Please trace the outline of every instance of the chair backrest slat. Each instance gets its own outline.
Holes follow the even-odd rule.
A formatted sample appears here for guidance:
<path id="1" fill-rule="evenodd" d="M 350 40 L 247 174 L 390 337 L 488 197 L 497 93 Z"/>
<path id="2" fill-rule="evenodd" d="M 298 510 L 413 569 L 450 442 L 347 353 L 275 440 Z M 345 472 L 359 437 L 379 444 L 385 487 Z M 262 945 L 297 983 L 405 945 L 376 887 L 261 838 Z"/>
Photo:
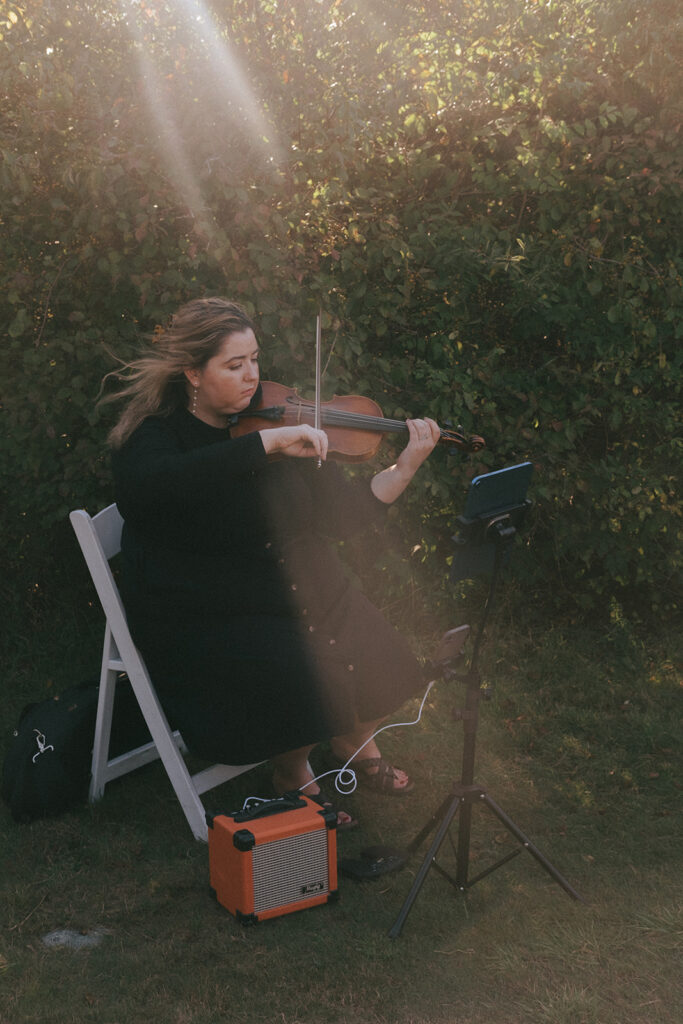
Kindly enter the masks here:
<path id="1" fill-rule="evenodd" d="M 83 510 L 74 510 L 69 517 L 78 539 L 100 601 L 121 657 L 128 663 L 128 673 L 139 661 L 139 655 L 130 635 L 122 602 L 109 562 L 120 550 L 123 520 L 115 504 L 109 506 L 92 518 Z"/>
<path id="2" fill-rule="evenodd" d="M 92 517 L 92 522 L 97 534 L 106 559 L 109 560 L 120 552 L 123 521 L 116 504 L 112 504 Z"/>

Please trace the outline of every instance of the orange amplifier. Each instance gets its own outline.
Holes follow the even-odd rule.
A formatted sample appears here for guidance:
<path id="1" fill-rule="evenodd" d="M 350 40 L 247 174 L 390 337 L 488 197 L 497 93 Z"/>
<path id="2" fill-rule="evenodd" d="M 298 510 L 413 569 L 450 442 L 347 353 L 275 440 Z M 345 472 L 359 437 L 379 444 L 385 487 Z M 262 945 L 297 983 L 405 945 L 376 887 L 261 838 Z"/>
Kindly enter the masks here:
<path id="1" fill-rule="evenodd" d="M 252 923 L 333 901 L 337 898 L 336 812 L 325 808 L 299 793 L 290 793 L 283 797 L 258 804 L 253 808 L 230 814 L 207 815 L 210 877 L 210 885 L 218 901 L 242 923 Z"/>

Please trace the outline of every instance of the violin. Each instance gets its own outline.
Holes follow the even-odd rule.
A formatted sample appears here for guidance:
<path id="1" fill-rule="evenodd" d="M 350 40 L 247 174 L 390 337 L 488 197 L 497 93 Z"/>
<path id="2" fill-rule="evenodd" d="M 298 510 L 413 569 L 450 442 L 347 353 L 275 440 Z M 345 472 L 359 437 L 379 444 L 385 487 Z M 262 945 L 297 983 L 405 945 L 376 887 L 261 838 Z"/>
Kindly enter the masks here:
<path id="1" fill-rule="evenodd" d="M 328 456 L 344 462 L 361 462 L 371 459 L 376 453 L 385 434 L 409 432 L 405 421 L 389 419 L 383 416 L 380 406 L 371 399 L 360 396 L 334 396 L 330 401 L 317 403 L 302 399 L 296 390 L 274 382 L 262 381 L 261 386 L 261 398 L 257 405 L 235 415 L 230 422 L 231 437 L 238 437 L 248 433 L 278 426 L 289 426 L 307 423 L 325 430 L 329 441 Z M 440 429 L 439 443 L 464 452 L 477 452 L 486 446 L 484 440 L 477 435 L 467 436 L 460 429 Z"/>

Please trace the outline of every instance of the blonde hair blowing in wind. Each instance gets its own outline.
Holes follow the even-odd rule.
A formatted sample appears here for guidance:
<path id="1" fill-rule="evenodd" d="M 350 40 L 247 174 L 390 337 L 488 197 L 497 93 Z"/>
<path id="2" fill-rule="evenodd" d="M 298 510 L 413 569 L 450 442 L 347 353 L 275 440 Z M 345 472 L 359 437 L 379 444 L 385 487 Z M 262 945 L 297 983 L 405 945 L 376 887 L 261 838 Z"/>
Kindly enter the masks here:
<path id="1" fill-rule="evenodd" d="M 231 301 L 221 298 L 202 298 L 187 302 L 172 316 L 169 326 L 156 335 L 147 353 L 107 375 L 103 383 L 113 379 L 124 385 L 116 392 L 103 398 L 103 402 L 123 400 L 126 404 L 108 439 L 111 446 L 117 448 L 124 444 L 140 423 L 148 416 L 168 416 L 178 408 L 187 405 L 186 369 L 201 369 L 217 353 L 227 336 L 250 329 L 255 331 L 253 323 L 243 308 Z"/>

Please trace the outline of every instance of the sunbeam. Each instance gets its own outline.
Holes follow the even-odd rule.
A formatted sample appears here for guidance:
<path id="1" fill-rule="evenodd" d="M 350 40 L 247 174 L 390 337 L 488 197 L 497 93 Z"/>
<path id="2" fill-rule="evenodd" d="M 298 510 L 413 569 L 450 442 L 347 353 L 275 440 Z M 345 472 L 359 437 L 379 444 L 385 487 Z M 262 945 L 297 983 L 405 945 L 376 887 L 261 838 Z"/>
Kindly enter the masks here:
<path id="1" fill-rule="evenodd" d="M 226 34 L 201 0 L 173 0 L 167 3 L 132 0 L 126 19 L 135 46 L 142 94 L 147 113 L 158 134 L 161 159 L 202 234 L 212 236 L 216 223 L 207 194 L 206 182 L 220 168 L 224 179 L 235 186 L 242 185 L 240 170 L 248 158 L 252 166 L 260 163 L 265 174 L 274 171 L 282 160 L 282 149 L 277 141 L 277 133 L 270 123 Z M 173 52 L 158 50 L 156 30 L 163 28 L 166 39 L 172 38 L 175 44 Z"/>
<path id="2" fill-rule="evenodd" d="M 185 20 L 184 32 L 205 47 L 212 75 L 212 82 L 217 90 L 217 98 L 227 106 L 236 106 L 241 109 L 251 128 L 252 142 L 259 144 L 267 158 L 277 160 L 279 146 L 274 142 L 275 129 L 265 115 L 260 102 L 254 93 L 242 66 L 234 50 L 202 0 L 177 0 L 177 8 L 184 14 Z"/>

